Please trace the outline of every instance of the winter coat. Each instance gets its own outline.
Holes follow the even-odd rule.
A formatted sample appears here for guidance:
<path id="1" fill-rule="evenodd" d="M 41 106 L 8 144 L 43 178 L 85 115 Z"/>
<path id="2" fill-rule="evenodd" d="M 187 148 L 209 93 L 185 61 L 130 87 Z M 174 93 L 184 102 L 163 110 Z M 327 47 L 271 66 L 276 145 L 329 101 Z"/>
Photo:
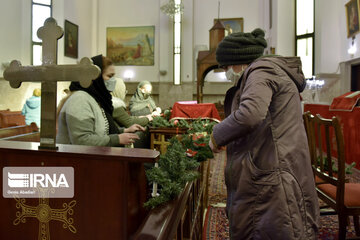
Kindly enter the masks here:
<path id="1" fill-rule="evenodd" d="M 227 163 L 225 173 L 225 178 L 227 189 L 227 211 L 229 222 L 231 239 L 274 239 L 278 240 L 307 239 L 316 239 L 319 215 L 318 201 L 311 166 L 308 145 L 302 117 L 299 93 L 305 88 L 305 82 L 301 67 L 301 62 L 299 58 L 272 57 L 265 57 L 256 60 L 248 66 L 241 78 L 238 85 L 227 92 L 225 104 L 225 112 L 229 115 L 220 123 L 214 127 L 212 138 L 217 146 L 227 146 Z"/>
<path id="2" fill-rule="evenodd" d="M 147 117 L 144 117 L 130 116 L 126 110 L 126 106 L 124 102 L 120 98 L 114 97 L 112 97 L 113 105 L 114 106 L 113 117 L 116 123 L 121 127 L 123 127 L 127 128 L 134 124 L 138 124 L 142 126 L 146 126 L 147 125 L 149 121 Z"/>
<path id="3" fill-rule="evenodd" d="M 105 115 L 104 110 L 101 109 L 99 105 L 91 95 L 84 91 L 76 91 L 65 102 L 59 114 L 58 121 L 58 131 L 56 141 L 62 144 L 71 144 L 93 146 L 119 146 L 119 141 L 118 134 L 108 134 L 109 129 L 106 130 L 106 125 L 108 125 Z"/>
<path id="4" fill-rule="evenodd" d="M 35 122 L 38 127 L 40 127 L 41 111 L 41 97 L 33 96 L 26 100 L 26 102 L 23 107 L 22 111 L 22 115 L 26 116 L 25 117 L 25 121 L 26 125 L 30 125 L 33 122 Z"/>

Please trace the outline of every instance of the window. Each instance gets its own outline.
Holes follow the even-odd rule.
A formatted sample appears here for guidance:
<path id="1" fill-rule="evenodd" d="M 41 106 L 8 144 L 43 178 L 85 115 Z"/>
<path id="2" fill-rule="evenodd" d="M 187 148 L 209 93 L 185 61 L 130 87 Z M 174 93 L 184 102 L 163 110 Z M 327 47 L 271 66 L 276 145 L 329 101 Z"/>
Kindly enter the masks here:
<path id="1" fill-rule="evenodd" d="M 31 43 L 32 50 L 31 48 L 32 54 L 32 61 L 31 61 L 33 65 L 41 65 L 42 63 L 42 41 L 37 36 L 37 32 L 40 27 L 43 26 L 45 20 L 52 15 L 52 10 L 51 1 L 53 0 L 32 0 L 32 31 L 31 29 L 32 35 L 32 45 Z"/>
<path id="2" fill-rule="evenodd" d="M 314 70 L 314 0 L 296 0 L 296 35 L 295 37 L 296 41 L 295 45 L 296 47 L 296 56 L 300 56 L 302 63 L 302 67 L 305 78 L 312 78 Z"/>
<path id="3" fill-rule="evenodd" d="M 181 15 L 181 11 L 179 11 L 175 13 L 174 18 L 174 38 L 173 42 L 174 48 L 174 55 L 173 59 L 174 63 L 174 73 L 173 80 L 175 85 L 180 85 L 181 83 L 181 20 L 182 16 Z M 182 5 L 181 4 L 181 0 L 175 0 L 175 4 L 178 6 Z"/>

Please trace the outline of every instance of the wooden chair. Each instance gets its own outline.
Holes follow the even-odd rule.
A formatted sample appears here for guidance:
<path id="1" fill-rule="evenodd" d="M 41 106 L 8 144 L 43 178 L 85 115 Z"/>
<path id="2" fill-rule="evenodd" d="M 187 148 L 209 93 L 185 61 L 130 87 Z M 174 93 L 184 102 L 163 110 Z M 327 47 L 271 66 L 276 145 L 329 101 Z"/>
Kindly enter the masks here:
<path id="1" fill-rule="evenodd" d="M 316 184 L 316 188 L 319 198 L 335 210 L 338 216 L 339 224 L 339 240 L 346 239 L 346 228 L 348 224 L 348 217 L 353 216 L 356 235 L 360 236 L 359 218 L 360 212 L 360 184 L 346 182 L 345 173 L 345 164 L 344 139 L 339 121 L 335 116 L 331 119 L 324 119 L 318 114 L 312 117 L 307 113 L 307 120 L 308 128 L 307 130 L 309 141 L 312 157 L 312 165 L 315 176 L 321 180 L 322 182 Z M 333 166 L 335 166 L 338 170 L 334 171 Z"/>
<path id="2" fill-rule="evenodd" d="M 311 135 L 314 130 L 314 117 L 311 113 L 311 112 L 308 111 L 303 114 L 303 116 L 304 124 L 307 136 L 308 141 L 308 145 L 310 154 L 311 164 L 313 166 L 317 160 L 316 153 L 316 142 L 312 139 Z M 323 182 L 315 173 L 314 176 L 314 180 L 316 185 L 319 184 L 323 183 Z"/>

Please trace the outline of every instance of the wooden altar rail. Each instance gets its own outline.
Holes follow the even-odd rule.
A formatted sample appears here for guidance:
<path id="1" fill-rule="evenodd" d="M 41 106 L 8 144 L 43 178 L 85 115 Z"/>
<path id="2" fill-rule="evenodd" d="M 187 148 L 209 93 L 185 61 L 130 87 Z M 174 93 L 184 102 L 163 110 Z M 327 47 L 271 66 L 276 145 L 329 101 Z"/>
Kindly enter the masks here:
<path id="1" fill-rule="evenodd" d="M 204 212 L 207 206 L 205 199 L 206 195 L 206 188 L 208 175 L 207 173 L 210 165 L 208 161 L 201 164 L 200 169 L 201 177 L 194 181 L 187 183 L 182 193 L 178 197 L 177 199 L 171 201 L 163 206 L 160 206 L 150 211 L 143 224 L 138 230 L 134 236 L 133 240 L 164 240 L 177 239 L 175 240 L 189 239 L 193 240 L 202 239 L 203 220 Z"/>
<path id="2" fill-rule="evenodd" d="M 17 135 L 22 134 L 34 132 L 38 132 L 39 130 L 36 124 L 34 122 L 29 125 L 14 126 L 12 127 L 4 128 L 0 128 L 0 139 L 3 138 Z"/>
<path id="3" fill-rule="evenodd" d="M 37 209 L 45 204 L 48 210 L 64 211 L 65 206 L 71 202 L 76 203 L 71 214 L 64 215 L 65 218 L 71 218 L 68 223 L 73 226 L 72 231 L 65 227 L 62 222 L 48 211 L 40 212 L 50 219 L 47 226 L 49 232 L 44 232 L 38 227 L 44 225 L 43 216 L 38 215 L 34 216 L 25 210 L 26 220 L 14 225 L 14 221 L 17 217 L 16 213 L 23 210 L 18 208 L 16 200 L 12 198 L 0 198 L 1 217 L 0 222 L 0 239 L 15 240 L 28 240 L 39 239 L 40 234 L 47 235 L 40 239 L 62 240 L 115 239 L 129 239 L 137 230 L 145 219 L 147 211 L 142 207 L 149 193 L 147 185 L 143 163 L 154 163 L 160 152 L 145 149 L 98 147 L 58 144 L 58 150 L 38 150 L 39 143 L 4 141 L 0 141 L 0 168 L 21 166 L 22 167 L 74 167 L 74 183 L 75 189 L 73 198 L 50 198 L 46 204 L 40 202 L 41 198 L 24 199 L 22 203 L 28 208 Z M 7 177 L 0 178 L 1 186 Z"/>

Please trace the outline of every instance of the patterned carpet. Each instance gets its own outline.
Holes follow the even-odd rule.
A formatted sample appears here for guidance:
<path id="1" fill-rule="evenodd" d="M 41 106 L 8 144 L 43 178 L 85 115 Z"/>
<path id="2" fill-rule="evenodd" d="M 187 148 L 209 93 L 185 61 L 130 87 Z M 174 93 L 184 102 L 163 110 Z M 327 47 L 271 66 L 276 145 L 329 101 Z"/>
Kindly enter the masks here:
<path id="1" fill-rule="evenodd" d="M 220 153 L 222 154 L 216 154 L 214 159 L 210 160 L 210 184 L 208 195 L 209 197 L 209 205 L 211 205 L 219 203 L 226 203 L 226 199 L 227 195 L 226 190 L 224 175 L 224 171 L 226 163 L 226 156 L 225 152 Z"/>
<path id="2" fill-rule="evenodd" d="M 209 196 L 209 205 L 205 218 L 203 240 L 229 240 L 229 223 L 225 211 L 225 207 L 223 207 L 226 201 L 226 188 L 224 180 L 224 170 L 226 163 L 226 156 L 224 152 L 216 155 L 214 159 L 211 159 Z M 336 240 L 338 231 L 338 222 L 337 215 L 329 215 L 327 216 L 321 216 L 320 219 L 319 240 Z M 356 236 L 353 224 L 353 220 L 351 217 L 350 222 L 350 226 L 347 230 L 347 238 Z M 360 182 L 360 170 L 355 169 L 350 180 L 352 182 Z"/>

